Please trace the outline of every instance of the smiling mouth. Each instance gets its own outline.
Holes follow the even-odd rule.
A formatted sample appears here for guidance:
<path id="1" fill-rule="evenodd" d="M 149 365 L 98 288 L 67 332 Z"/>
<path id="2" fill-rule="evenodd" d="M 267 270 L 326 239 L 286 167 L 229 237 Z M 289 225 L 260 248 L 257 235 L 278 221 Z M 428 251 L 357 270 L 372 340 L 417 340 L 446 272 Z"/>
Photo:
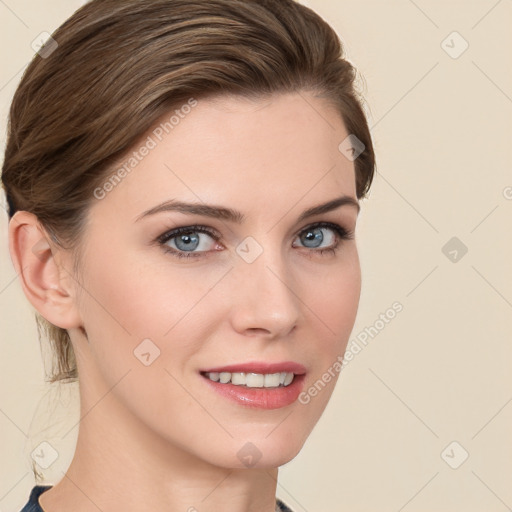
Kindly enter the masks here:
<path id="1" fill-rule="evenodd" d="M 214 382 L 217 382 L 221 384 L 230 384 L 250 388 L 276 388 L 289 386 L 294 380 L 295 374 L 291 372 L 282 372 L 262 374 L 258 373 L 240 372 L 201 372 L 201 375 Z"/>

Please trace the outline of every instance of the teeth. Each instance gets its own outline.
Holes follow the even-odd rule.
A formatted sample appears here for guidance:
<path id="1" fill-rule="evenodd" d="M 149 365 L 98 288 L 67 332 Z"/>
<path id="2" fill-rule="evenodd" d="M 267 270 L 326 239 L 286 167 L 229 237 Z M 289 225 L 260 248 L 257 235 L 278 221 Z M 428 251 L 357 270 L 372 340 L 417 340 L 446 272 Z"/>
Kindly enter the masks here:
<path id="1" fill-rule="evenodd" d="M 230 383 L 237 385 L 255 388 L 271 388 L 290 385 L 294 378 L 294 374 L 290 372 L 283 372 L 271 374 L 264 374 L 237 372 L 210 372 L 205 374 L 206 377 L 213 381 L 222 383 L 223 384 Z"/>
<path id="2" fill-rule="evenodd" d="M 231 373 L 231 383 L 235 385 L 245 385 L 246 383 L 246 377 L 244 373 Z"/>
<path id="3" fill-rule="evenodd" d="M 243 382 L 244 378 L 243 376 L 239 377 L 240 384 L 244 384 L 248 387 L 260 387 L 258 388 L 264 387 L 265 375 L 261 374 L 250 373 L 245 376 L 245 383 Z M 234 378 L 236 374 L 232 375 L 232 384 L 238 384 L 238 382 L 235 382 Z"/>
<path id="4" fill-rule="evenodd" d="M 274 373 L 276 374 L 266 374 L 264 377 L 264 383 L 265 387 L 278 387 L 280 383 L 280 378 L 279 380 L 280 374 L 278 373 Z"/>
<path id="5" fill-rule="evenodd" d="M 285 379 L 284 382 L 284 386 L 287 386 L 292 382 L 294 375 L 293 373 L 286 373 Z"/>

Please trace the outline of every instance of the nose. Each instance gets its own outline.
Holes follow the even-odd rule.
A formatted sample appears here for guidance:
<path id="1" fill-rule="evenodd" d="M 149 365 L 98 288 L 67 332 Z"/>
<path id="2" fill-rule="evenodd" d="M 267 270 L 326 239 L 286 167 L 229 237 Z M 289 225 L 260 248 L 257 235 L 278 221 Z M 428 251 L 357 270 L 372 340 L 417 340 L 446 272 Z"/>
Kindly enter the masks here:
<path id="1" fill-rule="evenodd" d="M 287 336 L 296 326 L 300 316 L 300 307 L 302 303 L 293 287 L 290 270 L 279 249 L 274 250 L 264 249 L 263 253 L 252 263 L 248 263 L 241 258 L 237 262 L 233 271 L 236 291 L 232 296 L 230 316 L 233 328 L 238 332 L 245 335 L 263 336 L 272 339 Z"/>

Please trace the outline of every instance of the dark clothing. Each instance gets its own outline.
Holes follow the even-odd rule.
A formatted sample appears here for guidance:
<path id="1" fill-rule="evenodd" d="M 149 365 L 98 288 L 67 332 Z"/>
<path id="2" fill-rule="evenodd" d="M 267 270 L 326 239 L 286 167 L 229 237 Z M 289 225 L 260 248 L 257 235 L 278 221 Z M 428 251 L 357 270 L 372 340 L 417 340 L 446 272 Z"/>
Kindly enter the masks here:
<path id="1" fill-rule="evenodd" d="M 43 510 L 40 506 L 38 502 L 38 498 L 40 494 L 47 490 L 53 486 L 47 485 L 35 485 L 31 491 L 29 499 L 25 506 L 23 508 L 21 512 L 43 512 Z"/>

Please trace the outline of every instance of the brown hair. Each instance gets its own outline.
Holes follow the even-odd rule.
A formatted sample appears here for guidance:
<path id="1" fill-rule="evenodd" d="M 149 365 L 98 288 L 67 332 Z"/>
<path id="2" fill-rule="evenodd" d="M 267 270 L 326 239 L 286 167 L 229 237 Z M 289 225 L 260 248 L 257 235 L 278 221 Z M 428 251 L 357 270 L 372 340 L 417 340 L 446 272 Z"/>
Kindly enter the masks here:
<path id="1" fill-rule="evenodd" d="M 356 136 L 364 145 L 364 150 L 355 161 L 357 197 L 362 198 L 368 192 L 374 173 L 375 159 L 371 137 L 363 108 L 363 100 L 355 88 L 356 70 L 344 57 L 340 40 L 333 29 L 312 10 L 291 0 L 116 0 L 92 0 L 77 11 L 52 34 L 56 44 L 50 40 L 34 57 L 24 74 L 12 101 L 2 176 L 11 218 L 17 210 L 26 210 L 34 214 L 56 244 L 75 253 L 78 262 L 80 238 L 94 191 L 105 179 L 112 167 L 163 115 L 192 97 L 198 99 L 213 95 L 232 94 L 255 98 L 274 93 L 312 91 L 325 98 L 339 110 L 348 133 Z M 76 362 L 68 332 L 49 323 L 36 312 L 39 334 L 47 337 L 56 356 L 50 382 L 77 378 Z"/>

